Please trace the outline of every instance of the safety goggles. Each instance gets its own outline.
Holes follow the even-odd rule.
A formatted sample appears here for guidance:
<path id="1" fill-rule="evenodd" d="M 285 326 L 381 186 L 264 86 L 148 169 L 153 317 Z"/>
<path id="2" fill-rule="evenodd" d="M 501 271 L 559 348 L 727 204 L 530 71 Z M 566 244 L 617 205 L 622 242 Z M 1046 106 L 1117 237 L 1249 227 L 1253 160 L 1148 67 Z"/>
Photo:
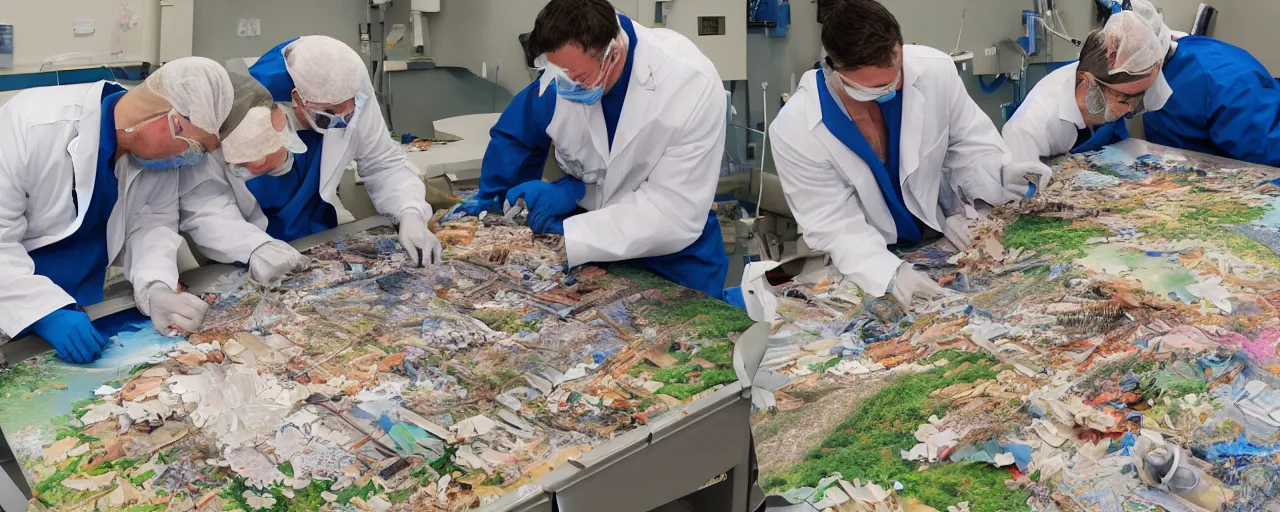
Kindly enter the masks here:
<path id="1" fill-rule="evenodd" d="M 1125 105 L 1127 109 L 1124 115 L 1125 118 L 1131 119 L 1145 111 L 1145 103 L 1146 91 L 1135 94 L 1130 94 L 1119 91 L 1094 77 L 1092 82 L 1096 84 L 1108 103 L 1115 102 Z"/>
<path id="2" fill-rule="evenodd" d="M 534 63 L 536 69 L 551 73 L 556 81 L 557 89 L 561 91 L 572 91 L 582 89 L 592 89 L 602 86 L 608 74 L 616 64 L 618 53 L 617 48 L 621 46 L 621 42 L 615 39 L 607 48 L 601 58 L 598 72 L 594 73 L 588 72 L 578 74 L 576 79 L 564 69 L 550 62 L 545 54 L 539 56 Z"/>
<path id="3" fill-rule="evenodd" d="M 319 106 L 307 101 L 304 98 L 302 102 L 304 107 L 312 117 L 316 127 L 323 130 L 344 128 L 348 126 L 355 113 L 355 109 L 345 114 L 338 114 L 334 109 L 332 105 L 326 106 Z M 298 98 L 302 98 L 302 94 L 295 89 L 294 91 Z"/>
<path id="4" fill-rule="evenodd" d="M 855 100 L 861 102 L 877 101 L 879 99 L 895 92 L 899 87 L 902 77 L 902 73 L 900 70 L 894 80 L 889 84 L 879 87 L 868 87 L 852 81 L 837 72 L 836 74 L 848 94 Z"/>
<path id="5" fill-rule="evenodd" d="M 203 155 L 206 151 L 202 143 L 180 134 L 184 132 L 180 121 L 185 118 L 174 109 L 168 111 L 154 115 L 134 125 L 123 130 L 126 133 L 133 133 L 148 125 L 160 120 L 165 120 L 171 136 L 175 139 L 187 142 L 190 147 L 198 154 Z"/>

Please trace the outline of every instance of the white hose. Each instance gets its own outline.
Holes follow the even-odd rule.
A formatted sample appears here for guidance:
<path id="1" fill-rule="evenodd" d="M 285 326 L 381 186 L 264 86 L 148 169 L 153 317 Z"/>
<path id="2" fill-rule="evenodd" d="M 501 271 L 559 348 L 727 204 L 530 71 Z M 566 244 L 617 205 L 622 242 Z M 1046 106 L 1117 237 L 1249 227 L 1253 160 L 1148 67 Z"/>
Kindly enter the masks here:
<path id="1" fill-rule="evenodd" d="M 763 137 L 760 159 L 760 170 L 759 189 L 755 216 L 759 218 L 763 195 L 764 181 L 763 183 L 764 170 L 767 157 L 767 146 L 769 122 L 768 119 L 768 95 L 767 91 L 768 83 L 763 81 L 762 85 L 763 105 L 764 116 Z"/>

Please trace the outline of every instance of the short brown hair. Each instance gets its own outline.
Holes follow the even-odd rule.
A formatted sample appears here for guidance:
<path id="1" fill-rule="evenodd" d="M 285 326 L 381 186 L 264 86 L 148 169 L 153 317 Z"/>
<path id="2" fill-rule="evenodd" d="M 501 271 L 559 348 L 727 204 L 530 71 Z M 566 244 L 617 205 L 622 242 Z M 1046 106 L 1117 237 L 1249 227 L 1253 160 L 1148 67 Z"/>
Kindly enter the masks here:
<path id="1" fill-rule="evenodd" d="M 576 44 L 588 53 L 603 51 L 617 36 L 620 29 L 615 8 L 606 0 L 551 0 L 540 12 L 536 19 L 534 29 L 530 34 L 528 42 L 528 52 L 534 56 L 556 51 L 569 44 Z"/>
<path id="2" fill-rule="evenodd" d="M 824 17 L 821 39 L 824 47 L 828 53 L 827 64 L 835 69 L 857 69 L 865 66 L 880 67 L 890 67 L 894 65 L 894 49 L 902 45 L 903 39 L 900 26 L 895 17 L 881 4 L 874 0 L 831 0 L 829 9 Z"/>

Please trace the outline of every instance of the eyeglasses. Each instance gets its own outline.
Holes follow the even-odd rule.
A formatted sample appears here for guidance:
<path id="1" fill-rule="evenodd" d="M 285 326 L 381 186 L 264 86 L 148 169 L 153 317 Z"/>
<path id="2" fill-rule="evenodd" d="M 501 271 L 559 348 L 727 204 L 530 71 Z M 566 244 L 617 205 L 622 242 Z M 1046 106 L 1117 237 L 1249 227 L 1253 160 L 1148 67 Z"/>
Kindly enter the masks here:
<path id="1" fill-rule="evenodd" d="M 535 68 L 541 70 L 549 70 L 554 72 L 557 83 L 557 87 L 561 90 L 568 90 L 578 88 L 594 88 L 602 84 L 618 59 L 614 58 L 619 55 L 616 50 L 620 43 L 614 40 L 606 49 L 600 60 L 600 70 L 590 81 L 585 80 L 584 75 L 590 76 L 590 72 L 576 74 L 576 76 L 570 76 L 568 71 L 551 63 L 544 53 L 535 60 Z"/>
<path id="2" fill-rule="evenodd" d="M 302 102 L 305 109 L 313 115 L 313 120 L 317 128 L 324 129 L 338 129 L 347 127 L 349 123 L 354 115 L 354 109 L 344 114 L 338 114 L 332 106 L 318 106 L 304 99 L 301 94 L 296 88 L 294 92 Z"/>
<path id="3" fill-rule="evenodd" d="M 134 125 L 123 130 L 126 133 L 134 133 L 145 126 L 162 119 L 166 121 L 170 134 L 174 139 L 183 141 L 188 143 L 190 147 L 200 154 L 205 154 L 205 149 L 202 143 L 191 138 L 181 135 L 184 131 L 181 122 L 185 118 L 174 109 L 153 115 Z"/>

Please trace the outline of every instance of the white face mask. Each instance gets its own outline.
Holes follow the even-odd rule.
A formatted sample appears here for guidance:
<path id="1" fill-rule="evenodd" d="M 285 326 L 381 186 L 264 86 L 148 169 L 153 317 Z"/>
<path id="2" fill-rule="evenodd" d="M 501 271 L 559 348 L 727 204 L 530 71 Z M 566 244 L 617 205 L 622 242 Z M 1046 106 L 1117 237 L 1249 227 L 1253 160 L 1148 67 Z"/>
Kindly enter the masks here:
<path id="1" fill-rule="evenodd" d="M 288 152 L 285 160 L 281 165 L 263 174 L 271 176 L 281 176 L 290 172 L 295 161 L 294 153 Z M 233 164 L 230 166 L 233 174 L 237 178 L 246 182 L 260 176 L 259 174 L 255 174 L 245 166 L 238 164 Z"/>
<path id="2" fill-rule="evenodd" d="M 847 79 L 837 73 L 837 75 L 846 93 L 854 100 L 860 102 L 869 102 L 874 101 L 882 103 L 892 100 L 896 95 L 902 76 L 900 69 L 893 82 L 885 86 L 873 88 L 867 87 Z"/>

